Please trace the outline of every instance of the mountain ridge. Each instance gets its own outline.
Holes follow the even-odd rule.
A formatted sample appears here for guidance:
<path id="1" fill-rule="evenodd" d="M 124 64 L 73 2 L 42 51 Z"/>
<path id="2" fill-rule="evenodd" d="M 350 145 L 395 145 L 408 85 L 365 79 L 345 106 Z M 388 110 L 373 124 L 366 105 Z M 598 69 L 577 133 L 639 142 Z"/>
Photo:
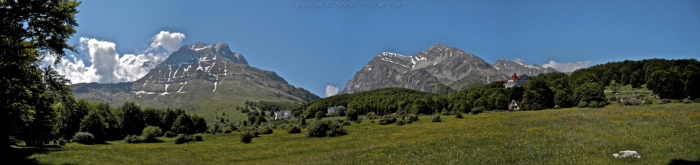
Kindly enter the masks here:
<path id="1" fill-rule="evenodd" d="M 105 101 L 116 107 L 127 101 L 131 101 L 143 106 L 162 108 L 181 107 L 194 110 L 206 107 L 218 107 L 223 108 L 224 104 L 241 104 L 247 100 L 256 101 L 307 102 L 320 98 L 316 95 L 303 88 L 293 86 L 274 72 L 260 69 L 250 66 L 245 58 L 239 53 L 232 52 L 228 44 L 221 42 L 214 44 L 207 44 L 199 42 L 193 45 L 185 45 L 173 53 L 163 62 L 157 65 L 142 77 L 134 81 L 114 84 L 99 84 L 95 83 L 73 84 L 74 94 L 77 98 L 84 98 L 94 101 Z"/>
<path id="2" fill-rule="evenodd" d="M 417 53 L 411 56 L 406 56 L 389 52 L 383 52 L 377 55 L 358 71 L 352 79 L 348 81 L 345 87 L 340 93 L 354 93 L 389 87 L 401 87 L 418 90 L 426 92 L 435 92 L 439 84 L 447 85 L 454 89 L 460 89 L 467 84 L 475 82 L 487 83 L 493 80 L 506 80 L 508 76 L 498 71 L 492 66 L 479 57 L 455 47 L 449 47 L 443 44 L 435 44 L 426 50 Z"/>

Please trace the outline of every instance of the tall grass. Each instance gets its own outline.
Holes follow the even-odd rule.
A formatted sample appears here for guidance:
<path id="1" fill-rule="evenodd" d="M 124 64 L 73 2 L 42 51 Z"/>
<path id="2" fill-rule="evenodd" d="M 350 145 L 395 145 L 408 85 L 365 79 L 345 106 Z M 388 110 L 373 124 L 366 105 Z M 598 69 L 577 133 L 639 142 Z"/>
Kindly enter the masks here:
<path id="1" fill-rule="evenodd" d="M 381 125 L 367 121 L 346 127 L 348 135 L 330 138 L 306 138 L 306 128 L 299 134 L 289 134 L 282 130 L 274 130 L 273 134 L 261 135 L 248 144 L 241 143 L 238 133 L 209 135 L 204 133 L 204 141 L 175 145 L 172 138 L 164 138 L 162 143 L 135 144 L 127 145 L 115 140 L 104 145 L 86 145 L 71 143 L 59 150 L 30 156 L 41 163 L 58 164 L 666 164 L 673 159 L 680 159 L 700 161 L 700 104 L 664 104 L 647 106 L 611 106 L 596 109 L 576 108 L 552 110 L 493 113 L 484 113 L 476 115 L 464 115 L 464 120 L 448 117 L 442 118 L 442 122 L 431 122 L 430 116 L 421 117 L 417 122 L 407 125 Z M 614 159 L 612 154 L 622 150 L 635 150 L 642 155 L 642 159 Z"/>

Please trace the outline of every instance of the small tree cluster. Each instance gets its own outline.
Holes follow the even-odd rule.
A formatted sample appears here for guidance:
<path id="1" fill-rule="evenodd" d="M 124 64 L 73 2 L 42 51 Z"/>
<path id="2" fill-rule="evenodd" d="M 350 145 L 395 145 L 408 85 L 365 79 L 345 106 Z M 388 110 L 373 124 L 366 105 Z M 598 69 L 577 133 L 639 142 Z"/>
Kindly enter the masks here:
<path id="1" fill-rule="evenodd" d="M 179 134 L 175 139 L 175 144 L 180 144 L 189 142 L 194 141 L 203 141 L 203 138 L 199 135 L 193 135 Z"/>
<path id="2" fill-rule="evenodd" d="M 343 128 L 343 124 L 333 120 L 319 120 L 321 121 L 316 121 L 310 125 L 307 129 L 308 137 L 324 137 L 328 136 L 333 137 L 345 135 L 347 134 L 347 131 Z"/>

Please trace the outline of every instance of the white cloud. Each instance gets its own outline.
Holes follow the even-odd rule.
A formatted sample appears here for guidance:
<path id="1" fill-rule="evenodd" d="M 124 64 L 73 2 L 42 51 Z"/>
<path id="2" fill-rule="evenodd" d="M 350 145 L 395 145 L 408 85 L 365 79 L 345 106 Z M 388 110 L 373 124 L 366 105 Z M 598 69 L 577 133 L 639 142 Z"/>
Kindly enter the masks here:
<path id="1" fill-rule="evenodd" d="M 339 88 L 331 85 L 327 85 L 326 88 L 326 92 L 325 90 L 326 96 L 327 97 L 333 96 L 337 94 L 338 94 L 339 90 Z"/>
<path id="2" fill-rule="evenodd" d="M 575 62 L 559 63 L 555 61 L 551 60 L 550 59 L 549 63 L 543 65 L 543 67 L 551 67 L 561 72 L 572 72 L 578 69 L 585 68 L 589 67 L 591 65 L 592 61 L 590 60 Z"/>
<path id="3" fill-rule="evenodd" d="M 163 49 L 167 52 L 173 52 L 179 49 L 180 45 L 182 41 L 185 37 L 185 35 L 177 32 L 171 33 L 168 31 L 162 31 L 158 34 L 157 34 L 151 39 L 152 41 L 149 48 L 145 51 L 150 52 L 154 52 L 161 51 L 158 49 Z M 167 59 L 167 55 L 166 53 L 166 57 L 162 57 Z"/>
<path id="4" fill-rule="evenodd" d="M 166 31 L 162 31 L 151 39 L 152 43 L 145 51 L 134 54 L 125 54 L 120 58 L 116 51 L 116 44 L 112 42 L 99 40 L 92 38 L 81 37 L 79 43 L 81 50 L 87 53 L 90 66 L 86 66 L 86 62 L 73 56 L 72 60 L 67 59 L 63 60 L 58 64 L 56 64 L 56 68 L 59 73 L 64 75 L 74 83 L 96 82 L 101 83 L 121 82 L 137 80 L 146 74 L 159 63 L 165 60 L 170 53 L 177 50 L 185 36 L 181 33 L 171 33 Z M 48 56 L 43 62 L 52 62 L 54 57 Z"/>
<path id="5" fill-rule="evenodd" d="M 524 61 L 520 58 L 516 58 L 518 57 L 514 58 L 513 62 L 514 61 L 520 63 L 521 63 Z"/>

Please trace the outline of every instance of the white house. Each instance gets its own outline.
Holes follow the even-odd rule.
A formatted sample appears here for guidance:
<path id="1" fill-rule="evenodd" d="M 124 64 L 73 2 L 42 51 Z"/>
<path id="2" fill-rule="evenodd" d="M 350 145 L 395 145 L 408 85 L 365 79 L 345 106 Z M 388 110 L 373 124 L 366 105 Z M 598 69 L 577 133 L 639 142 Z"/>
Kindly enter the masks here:
<path id="1" fill-rule="evenodd" d="M 282 120 L 291 118 L 295 118 L 294 117 L 292 113 L 292 110 L 280 110 L 282 111 L 278 111 L 274 112 L 274 119 L 277 120 Z"/>
<path id="2" fill-rule="evenodd" d="M 339 114 L 341 110 L 342 111 L 343 111 L 347 108 L 343 106 L 335 106 L 333 107 L 328 107 L 327 111 L 326 116 L 335 116 Z"/>
<path id="3" fill-rule="evenodd" d="M 524 74 L 519 75 L 519 76 L 514 73 L 511 77 L 511 80 L 508 80 L 504 85 L 505 88 L 509 88 L 515 86 L 520 86 L 524 84 L 525 84 L 525 82 L 529 80 L 530 77 L 528 75 Z"/>

